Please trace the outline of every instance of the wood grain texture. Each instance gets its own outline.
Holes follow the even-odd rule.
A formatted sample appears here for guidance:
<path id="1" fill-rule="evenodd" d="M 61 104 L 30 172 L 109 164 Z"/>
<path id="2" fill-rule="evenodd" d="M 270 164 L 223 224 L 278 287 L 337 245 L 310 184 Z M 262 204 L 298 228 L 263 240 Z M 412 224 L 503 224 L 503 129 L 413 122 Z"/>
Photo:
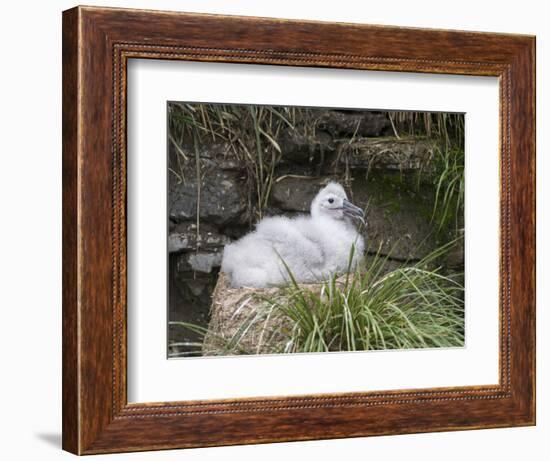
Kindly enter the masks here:
<path id="1" fill-rule="evenodd" d="M 78 251 L 77 246 L 78 206 L 77 202 L 78 192 L 78 149 L 77 145 L 78 131 L 78 10 L 71 10 L 65 14 L 63 19 L 62 72 L 62 103 L 63 107 L 62 124 L 62 202 L 62 241 L 62 283 L 63 287 L 62 298 L 62 397 L 63 403 L 62 442 L 63 448 L 74 453 L 79 451 L 79 432 L 80 428 L 78 407 L 79 391 L 78 372 L 79 368 L 78 353 Z"/>
<path id="2" fill-rule="evenodd" d="M 63 448 L 77 454 L 314 439 L 527 425 L 535 422 L 535 177 L 534 38 L 526 36 L 238 17 L 80 7 L 63 13 Z M 126 388 L 126 63 L 134 58 L 205 61 L 498 76 L 500 80 L 501 238 L 500 315 L 499 385 L 401 391 L 206 401 L 127 404 Z"/>

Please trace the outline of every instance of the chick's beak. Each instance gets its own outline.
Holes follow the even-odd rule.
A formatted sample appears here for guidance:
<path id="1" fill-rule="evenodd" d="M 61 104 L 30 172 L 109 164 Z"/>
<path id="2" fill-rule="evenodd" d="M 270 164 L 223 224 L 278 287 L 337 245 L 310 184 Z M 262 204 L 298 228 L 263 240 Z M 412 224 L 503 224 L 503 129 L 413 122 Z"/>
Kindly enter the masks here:
<path id="1" fill-rule="evenodd" d="M 344 199 L 343 202 L 343 208 L 342 208 L 345 215 L 352 217 L 358 218 L 362 220 L 364 219 L 364 214 L 363 210 L 346 199 Z"/>

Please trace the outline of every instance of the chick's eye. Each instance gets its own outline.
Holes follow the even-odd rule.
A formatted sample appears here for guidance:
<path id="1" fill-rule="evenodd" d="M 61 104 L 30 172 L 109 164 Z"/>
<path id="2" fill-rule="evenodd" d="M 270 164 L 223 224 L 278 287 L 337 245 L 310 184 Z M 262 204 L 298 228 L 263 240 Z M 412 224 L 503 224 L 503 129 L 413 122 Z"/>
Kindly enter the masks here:
<path id="1" fill-rule="evenodd" d="M 334 199 L 333 198 L 329 198 L 328 201 L 331 205 L 334 201 Z"/>

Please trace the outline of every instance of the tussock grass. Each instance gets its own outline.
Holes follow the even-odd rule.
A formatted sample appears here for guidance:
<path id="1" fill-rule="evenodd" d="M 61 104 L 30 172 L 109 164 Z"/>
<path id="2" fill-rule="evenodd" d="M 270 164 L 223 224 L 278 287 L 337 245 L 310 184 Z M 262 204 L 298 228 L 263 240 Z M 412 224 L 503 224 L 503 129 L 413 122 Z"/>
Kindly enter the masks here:
<path id="1" fill-rule="evenodd" d="M 282 129 L 286 127 L 292 130 L 296 129 L 296 115 L 301 109 L 290 107 L 251 106 L 216 104 L 196 104 L 174 102 L 168 105 L 169 115 L 169 130 L 172 134 L 171 141 L 175 144 L 177 153 L 184 156 L 179 161 L 181 167 L 189 159 L 181 147 L 189 139 L 207 140 L 226 143 L 247 173 L 249 196 L 249 202 L 254 210 L 257 220 L 261 218 L 267 205 L 275 177 L 275 170 L 281 159 L 281 148 L 278 141 Z M 173 171 L 179 178 L 184 176 L 183 171 Z"/>
<path id="2" fill-rule="evenodd" d="M 447 234 L 452 238 L 460 235 L 463 227 L 464 193 L 465 188 L 464 173 L 465 163 L 464 148 L 465 136 L 464 115 L 459 113 L 400 112 L 386 112 L 397 139 L 403 134 L 430 138 L 435 141 L 435 154 L 432 160 L 432 170 L 426 179 L 434 186 L 434 200 L 433 211 L 431 219 L 436 232 L 440 235 Z"/>
<path id="3" fill-rule="evenodd" d="M 447 347 L 460 347 L 464 345 L 464 299 L 463 274 L 444 274 L 438 262 L 453 245 L 449 244 L 433 252 L 419 262 L 388 271 L 388 257 L 379 255 L 375 256 L 370 263 L 343 277 L 334 277 L 320 284 L 319 290 L 300 284 L 291 276 L 291 286 L 281 289 L 279 295 L 272 297 L 257 294 L 257 308 L 247 316 L 234 334 L 229 338 L 219 335 L 213 343 L 216 350 L 207 351 L 209 355 L 224 355 L 264 353 L 287 353 L 353 351 Z M 244 346 L 248 332 L 260 326 L 262 333 L 253 350 Z M 203 335 L 207 335 L 207 329 L 188 324 L 179 324 Z M 278 319 L 273 329 L 269 327 L 274 317 Z"/>
<path id="4" fill-rule="evenodd" d="M 426 136 L 432 138 L 436 138 L 443 139 L 447 146 L 458 143 L 459 147 L 463 147 L 464 131 L 464 115 L 460 113 L 432 112 L 400 111 L 389 111 L 385 113 L 389 119 L 395 135 L 399 138 L 401 134 L 405 134 L 413 136 Z"/>
<path id="5" fill-rule="evenodd" d="M 436 150 L 436 173 L 433 177 L 433 182 L 435 186 L 435 195 L 432 218 L 432 221 L 435 225 L 436 231 L 440 233 L 446 231 L 456 235 L 460 232 L 463 227 L 464 200 L 465 190 L 464 149 L 456 148 L 450 148 L 446 150 Z"/>

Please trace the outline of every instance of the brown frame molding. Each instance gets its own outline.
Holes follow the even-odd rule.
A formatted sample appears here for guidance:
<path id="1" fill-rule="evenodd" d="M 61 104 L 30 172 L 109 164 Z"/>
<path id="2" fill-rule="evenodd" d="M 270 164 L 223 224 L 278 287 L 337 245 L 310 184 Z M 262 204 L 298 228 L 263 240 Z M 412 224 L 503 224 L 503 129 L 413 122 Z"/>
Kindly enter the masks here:
<path id="1" fill-rule="evenodd" d="M 420 432 L 531 425 L 535 424 L 535 37 L 528 36 L 329 23 L 88 7 L 76 7 L 63 13 L 63 448 L 73 453 L 84 454 Z M 140 404 L 128 404 L 126 397 L 126 91 L 126 63 L 133 58 L 187 60 L 496 76 L 500 79 L 501 239 L 499 385 L 302 396 Z"/>

